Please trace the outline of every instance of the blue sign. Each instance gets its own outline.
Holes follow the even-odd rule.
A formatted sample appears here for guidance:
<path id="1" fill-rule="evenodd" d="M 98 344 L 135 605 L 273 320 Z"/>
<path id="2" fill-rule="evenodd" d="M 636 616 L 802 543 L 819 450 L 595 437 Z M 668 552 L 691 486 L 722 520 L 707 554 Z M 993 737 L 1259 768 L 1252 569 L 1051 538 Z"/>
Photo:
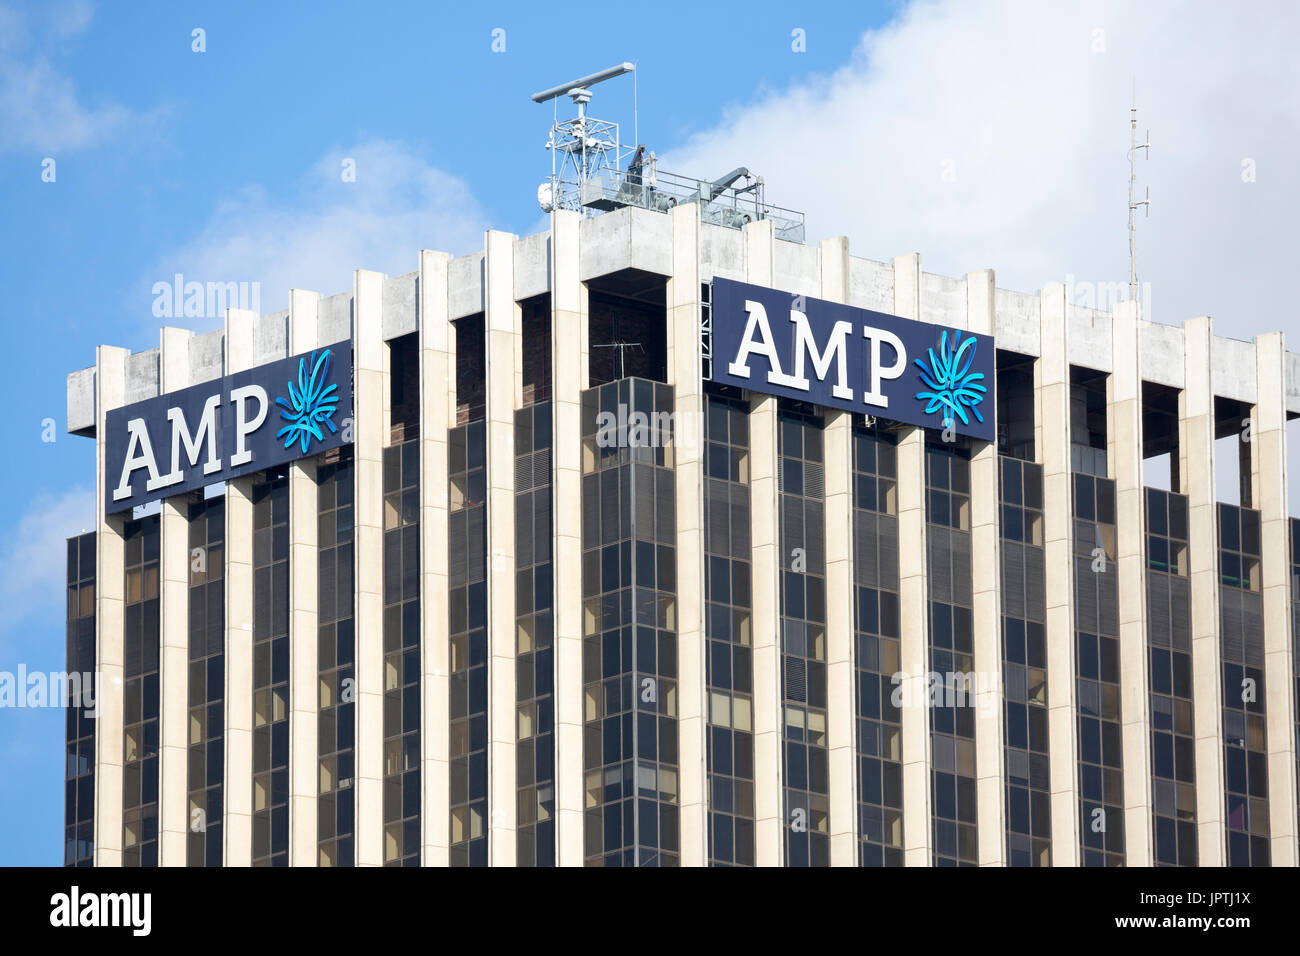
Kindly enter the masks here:
<path id="1" fill-rule="evenodd" d="M 992 337 L 716 277 L 712 289 L 712 381 L 755 391 L 928 428 L 945 429 L 983 441 L 995 440 L 995 349 Z"/>
<path id="2" fill-rule="evenodd" d="M 336 448 L 352 442 L 352 342 L 346 341 L 107 412 L 105 458 L 106 512 L 113 513 Z"/>

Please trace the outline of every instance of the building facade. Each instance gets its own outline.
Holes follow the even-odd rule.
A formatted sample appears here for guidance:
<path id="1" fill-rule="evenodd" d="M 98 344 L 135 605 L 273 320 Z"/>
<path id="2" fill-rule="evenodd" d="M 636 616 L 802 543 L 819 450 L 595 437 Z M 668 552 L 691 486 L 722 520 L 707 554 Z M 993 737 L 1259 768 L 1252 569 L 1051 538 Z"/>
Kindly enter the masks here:
<path id="1" fill-rule="evenodd" d="M 68 381 L 68 432 L 96 439 L 97 529 L 68 542 L 68 669 L 102 675 L 96 716 L 69 707 L 65 862 L 70 865 L 644 865 L 1294 865 L 1300 859 L 1297 778 L 1300 525 L 1288 516 L 1286 420 L 1300 414 L 1300 361 L 1275 333 L 1246 342 L 1215 335 L 1208 317 L 1173 327 L 1143 321 L 1134 302 L 1103 312 L 1072 305 L 1062 284 L 1028 295 L 998 289 L 988 269 L 955 279 L 924 273 L 914 253 L 884 263 L 852 256 L 842 237 L 813 245 L 779 239 L 770 220 L 728 229 L 683 203 L 667 214 L 631 207 L 592 218 L 556 210 L 547 233 L 521 238 L 493 230 L 469 257 L 420 252 L 417 271 L 395 277 L 359 270 L 349 293 L 291 291 L 288 311 L 262 316 L 232 308 L 216 332 L 163 329 L 159 348 L 135 354 L 108 345 Z M 994 441 L 714 382 L 715 279 L 861 309 L 994 338 Z M 112 505 L 122 453 L 109 414 L 329 346 L 351 344 L 350 413 L 334 446 L 297 457 L 123 511 Z M 1240 505 L 1215 500 L 1215 456 L 1237 435 Z M 1168 461 L 1168 487 L 1144 487 L 1143 462 Z"/>

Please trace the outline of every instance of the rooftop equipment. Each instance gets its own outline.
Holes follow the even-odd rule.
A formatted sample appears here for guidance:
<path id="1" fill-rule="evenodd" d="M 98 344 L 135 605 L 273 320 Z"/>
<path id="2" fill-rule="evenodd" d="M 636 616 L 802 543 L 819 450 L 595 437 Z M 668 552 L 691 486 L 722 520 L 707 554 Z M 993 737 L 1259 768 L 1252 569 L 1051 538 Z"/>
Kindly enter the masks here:
<path id="1" fill-rule="evenodd" d="M 589 116 L 586 109 L 592 98 L 591 86 L 632 72 L 635 85 L 635 64 L 625 62 L 534 94 L 530 99 L 539 104 L 567 95 L 577 108 L 577 117 L 561 121 L 557 113 L 546 145 L 552 155 L 552 175 L 538 187 L 537 198 L 544 213 L 557 208 L 575 210 L 587 216 L 630 206 L 665 212 L 682 203 L 699 203 L 702 221 L 737 229 L 752 221 L 772 220 L 777 238 L 804 242 L 804 214 L 766 203 L 763 180 L 742 166 L 711 182 L 659 171 L 656 156 L 641 143 L 634 148 L 621 144 L 619 124 Z"/>

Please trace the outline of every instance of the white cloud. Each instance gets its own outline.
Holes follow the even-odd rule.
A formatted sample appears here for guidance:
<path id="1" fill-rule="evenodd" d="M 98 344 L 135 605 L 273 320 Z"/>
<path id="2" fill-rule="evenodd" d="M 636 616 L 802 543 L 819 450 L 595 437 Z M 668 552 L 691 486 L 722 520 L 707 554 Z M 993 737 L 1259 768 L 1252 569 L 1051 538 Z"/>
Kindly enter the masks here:
<path id="1" fill-rule="evenodd" d="M 661 169 L 707 177 L 742 164 L 766 178 L 768 200 L 807 212 L 809 240 L 847 234 L 854 254 L 880 259 L 919 250 L 926 271 L 959 276 L 972 269 L 995 268 L 999 286 L 1032 291 L 1052 281 L 1127 282 L 1128 109 L 1136 80 L 1140 137 L 1151 127 L 1150 161 L 1139 160 L 1139 192 L 1151 187 L 1151 215 L 1138 224 L 1138 279 L 1151 284 L 1151 318 L 1175 324 L 1193 315 L 1212 314 L 1219 334 L 1243 337 L 1281 327 L 1300 337 L 1287 277 L 1294 269 L 1294 222 L 1300 218 L 1300 60 L 1291 48 L 1300 28 L 1300 7 L 1284 0 L 1243 9 L 1214 3 L 1054 4 L 1006 0 L 910 3 L 887 28 L 865 33 L 851 61 L 841 68 L 727 110 L 719 123 L 663 157 Z M 1242 163 L 1255 161 L 1257 181 L 1242 182 Z"/>
<path id="2" fill-rule="evenodd" d="M 59 620 L 65 601 L 67 538 L 94 529 L 94 491 L 92 487 L 79 486 L 62 492 L 40 491 L 32 499 L 24 512 L 0 543 L 0 593 L 6 609 L 4 630 L 12 630 L 25 622 Z"/>
<path id="3" fill-rule="evenodd" d="M 0 140 L 15 148 L 26 147 L 53 154 L 66 150 L 88 148 L 102 143 L 130 122 L 134 114 L 123 107 L 111 104 L 98 108 L 88 108 L 81 103 L 74 83 L 44 59 L 24 60 L 0 58 Z"/>
<path id="4" fill-rule="evenodd" d="M 294 192 L 272 195 L 264 186 L 251 186 L 217 203 L 209 220 L 192 239 L 160 260 L 135 283 L 129 307 L 153 331 L 160 322 L 151 314 L 153 283 L 172 283 L 175 272 L 183 274 L 187 282 L 260 282 L 260 312 L 269 313 L 286 307 L 290 288 L 309 289 L 327 295 L 351 289 L 353 270 L 361 267 L 396 275 L 416 269 L 419 249 L 437 249 L 462 254 L 481 247 L 488 218 L 464 181 L 433 167 L 401 143 L 375 140 L 346 150 L 333 149 L 312 166 Z M 355 160 L 356 182 L 342 181 L 344 159 Z M 219 327 L 222 317 L 209 315 L 196 323 L 201 328 Z M 173 317 L 166 324 L 193 326 L 196 320 Z"/>
<path id="5" fill-rule="evenodd" d="M 87 0 L 67 0 L 69 1 L 52 7 L 50 22 L 51 31 L 57 36 L 68 37 L 79 35 L 87 29 L 94 15 L 94 6 Z"/>
<path id="6" fill-rule="evenodd" d="M 40 20 L 33 21 L 11 7 L 0 6 L 0 151 L 29 149 L 56 156 L 61 152 L 97 147 L 118 135 L 145 132 L 160 114 L 156 112 L 141 114 L 104 97 L 95 105 L 88 104 L 72 79 L 53 63 L 49 49 L 82 34 L 89 28 L 94 8 L 84 0 L 74 0 L 45 9 Z"/>

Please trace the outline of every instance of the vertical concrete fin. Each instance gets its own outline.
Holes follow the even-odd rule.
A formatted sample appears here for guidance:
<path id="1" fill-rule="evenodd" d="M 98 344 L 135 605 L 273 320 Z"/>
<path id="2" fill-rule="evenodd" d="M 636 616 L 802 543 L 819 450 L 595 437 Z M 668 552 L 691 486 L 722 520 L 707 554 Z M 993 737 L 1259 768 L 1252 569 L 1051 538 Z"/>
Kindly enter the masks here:
<path id="1" fill-rule="evenodd" d="M 356 667 L 357 695 L 356 702 L 355 865 L 378 866 L 383 864 L 383 594 L 382 455 L 389 432 L 387 358 L 382 329 L 382 274 L 358 269 L 354 274 L 353 304 L 355 525 L 354 535 Z"/>
<path id="2" fill-rule="evenodd" d="M 1215 406 L 1213 386 L 1213 332 L 1210 317 L 1198 317 L 1184 323 L 1184 353 L 1185 387 L 1180 396 L 1180 431 L 1187 441 L 1180 441 L 1181 470 L 1188 499 L 1189 567 L 1191 602 L 1192 665 L 1198 859 L 1200 866 L 1222 866 L 1226 860 L 1222 718 L 1217 510 L 1215 487 Z"/>
<path id="3" fill-rule="evenodd" d="M 832 866 L 853 866 L 857 865 L 858 829 L 856 774 L 856 704 L 854 664 L 855 625 L 854 616 L 853 467 L 852 412 L 828 411 L 824 435 L 824 461 L 826 593 L 829 821 L 831 830 L 830 851 Z M 820 247 L 821 297 L 825 300 L 848 304 L 849 245 L 845 237 L 824 240 Z"/>
<path id="4" fill-rule="evenodd" d="M 676 570 L 678 614 L 678 720 L 681 815 L 680 834 L 681 864 L 700 867 L 708 862 L 707 791 L 707 767 L 706 652 L 704 579 L 703 430 L 704 405 L 700 335 L 699 205 L 691 203 L 673 209 L 673 273 L 667 284 L 669 342 L 668 378 L 675 395 L 674 440 L 677 529 Z"/>
<path id="5" fill-rule="evenodd" d="M 522 311 L 514 296 L 513 259 L 515 235 L 492 230 L 485 237 L 485 275 L 487 506 L 489 570 L 488 580 L 489 676 L 489 853 L 493 866 L 512 866 L 516 860 L 516 649 L 514 453 L 514 421 L 517 375 L 522 329 Z"/>
<path id="6" fill-rule="evenodd" d="M 160 723 L 159 794 L 159 863 L 163 866 L 186 866 L 188 815 L 187 809 L 188 753 L 189 552 L 188 497 L 183 495 L 162 500 L 160 510 Z M 191 385 L 189 350 L 192 333 L 184 329 L 165 327 L 160 332 L 160 395 Z M 159 464 L 170 459 L 170 449 L 158 448 Z"/>
<path id="7" fill-rule="evenodd" d="M 996 441 L 981 444 L 971 461 L 971 550 L 981 558 L 972 562 L 973 636 L 973 658 L 976 675 L 1002 675 L 1002 640 L 1000 484 L 998 447 Z M 976 717 L 977 840 L 980 865 L 1005 865 L 1005 821 L 1003 708 L 1000 679 L 989 681 L 977 680 Z M 966 278 L 966 318 L 969 331 L 994 336 L 996 320 L 994 271 L 983 270 L 969 273 Z"/>
<path id="8" fill-rule="evenodd" d="M 1287 477 L 1286 357 L 1284 335 L 1280 332 L 1258 336 L 1255 340 L 1256 358 L 1256 405 L 1252 432 L 1254 501 L 1260 512 L 1265 691 L 1270 851 L 1270 863 L 1275 866 L 1297 865 L 1297 801 L 1295 711 L 1292 618 L 1290 522 Z"/>
<path id="9" fill-rule="evenodd" d="M 555 343 L 580 343 L 578 348 L 553 348 L 552 394 L 553 418 L 553 543 L 555 642 L 557 861 L 561 866 L 581 866 L 584 861 L 583 609 L 582 594 L 582 452 L 581 393 L 586 387 L 588 368 L 586 308 L 586 288 L 580 277 L 580 218 L 577 212 L 557 210 L 551 215 L 551 334 Z"/>
<path id="10" fill-rule="evenodd" d="M 252 817 L 253 623 L 251 599 L 235 599 L 235 595 L 251 596 L 253 587 L 253 536 L 252 477 L 246 476 L 227 482 L 225 543 L 226 555 L 225 623 L 226 677 L 225 717 L 224 858 L 226 867 L 250 866 L 252 857 Z M 228 309 L 226 315 L 224 368 L 227 375 L 256 366 L 255 325 L 259 316 L 250 310 Z"/>
<path id="11" fill-rule="evenodd" d="M 304 458 L 289 465 L 289 539 L 290 737 L 290 861 L 292 866 L 315 866 L 318 860 L 318 714 L 319 710 L 318 673 L 318 500 L 315 458 Z M 319 294 L 294 288 L 290 291 L 287 352 L 290 356 L 310 351 L 325 343 L 318 342 Z"/>
<path id="12" fill-rule="evenodd" d="M 1111 316 L 1113 372 L 1108 378 L 1107 457 L 1115 484 L 1117 539 L 1116 564 L 1120 650 L 1122 755 L 1124 778 L 1124 847 L 1128 866 L 1153 866 L 1154 853 L 1150 763 L 1151 732 L 1148 687 L 1145 515 L 1145 494 L 1142 477 L 1143 444 L 1142 421 L 1143 399 L 1139 304 L 1131 301 L 1115 304 Z"/>
<path id="13" fill-rule="evenodd" d="M 102 679 L 95 736 L 94 861 L 95 866 L 121 866 L 123 841 L 124 657 L 124 581 L 125 549 L 123 535 L 124 517 L 106 514 L 107 487 L 111 477 L 106 475 L 106 412 L 125 404 L 126 366 L 129 350 L 100 345 L 96 350 L 95 395 L 96 479 L 96 587 L 95 598 L 96 668 Z"/>
<path id="14" fill-rule="evenodd" d="M 1053 866 L 1077 866 L 1079 858 L 1076 698 L 1075 616 L 1070 413 L 1071 379 L 1069 357 L 1069 321 L 1065 285 L 1053 282 L 1040 292 L 1042 353 L 1035 365 L 1036 420 L 1035 425 L 1037 456 L 1043 468 L 1043 500 L 1056 506 L 1044 508 L 1044 558 L 1045 568 L 1049 773 L 1051 796 L 1051 850 Z"/>
<path id="15" fill-rule="evenodd" d="M 780 575 L 778 500 L 777 398 L 750 392 L 752 601 L 753 611 L 755 834 L 755 861 L 758 866 L 780 866 L 784 858 L 782 698 L 779 591 Z M 760 221 L 744 226 L 748 282 L 770 287 L 773 276 L 774 235 L 771 221 Z"/>
<path id="16" fill-rule="evenodd" d="M 421 660 L 422 836 L 422 864 L 429 867 L 449 865 L 449 741 L 450 721 L 448 705 L 450 662 L 449 631 L 449 573 L 448 430 L 454 411 L 455 354 L 448 308 L 450 254 L 427 251 L 420 252 L 417 310 L 420 378 L 420 528 Z"/>
<path id="17" fill-rule="evenodd" d="M 925 430 L 915 427 L 903 432 L 898 445 L 898 497 L 900 660 L 903 703 L 901 710 L 903 778 L 903 832 L 905 865 L 931 866 L 932 827 L 930 818 L 931 744 L 925 680 L 929 669 L 928 638 L 929 604 L 927 580 L 927 538 Z M 913 253 L 894 258 L 894 312 L 902 318 L 920 320 L 920 255 Z"/>

